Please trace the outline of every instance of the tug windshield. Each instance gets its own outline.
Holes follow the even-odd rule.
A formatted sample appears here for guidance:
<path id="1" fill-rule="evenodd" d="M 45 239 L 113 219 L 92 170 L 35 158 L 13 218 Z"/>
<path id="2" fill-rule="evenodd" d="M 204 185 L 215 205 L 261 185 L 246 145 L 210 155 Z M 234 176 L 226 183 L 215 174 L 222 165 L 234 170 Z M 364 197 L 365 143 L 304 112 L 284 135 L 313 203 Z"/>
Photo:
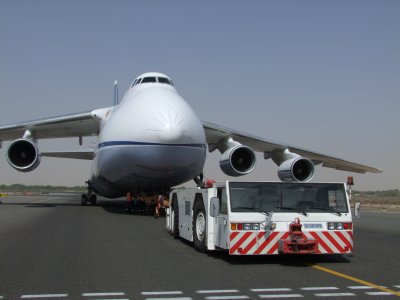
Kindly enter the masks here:
<path id="1" fill-rule="evenodd" d="M 261 182 L 257 183 L 251 182 L 229 182 L 230 206 L 232 212 L 272 212 L 277 213 L 282 212 L 319 213 L 330 212 L 338 214 L 349 212 L 346 197 L 346 192 L 344 184 L 338 183 L 307 183 Z"/>

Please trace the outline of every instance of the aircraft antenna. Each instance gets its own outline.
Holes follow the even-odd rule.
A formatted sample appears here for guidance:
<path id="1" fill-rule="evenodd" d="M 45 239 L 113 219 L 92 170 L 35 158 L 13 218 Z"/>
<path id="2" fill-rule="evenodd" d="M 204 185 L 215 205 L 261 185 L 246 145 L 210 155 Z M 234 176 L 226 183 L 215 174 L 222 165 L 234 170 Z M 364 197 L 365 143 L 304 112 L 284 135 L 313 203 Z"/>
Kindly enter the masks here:
<path id="1" fill-rule="evenodd" d="M 114 86 L 114 104 L 115 106 L 119 104 L 118 88 L 118 84 L 116 80 L 115 79 Z"/>

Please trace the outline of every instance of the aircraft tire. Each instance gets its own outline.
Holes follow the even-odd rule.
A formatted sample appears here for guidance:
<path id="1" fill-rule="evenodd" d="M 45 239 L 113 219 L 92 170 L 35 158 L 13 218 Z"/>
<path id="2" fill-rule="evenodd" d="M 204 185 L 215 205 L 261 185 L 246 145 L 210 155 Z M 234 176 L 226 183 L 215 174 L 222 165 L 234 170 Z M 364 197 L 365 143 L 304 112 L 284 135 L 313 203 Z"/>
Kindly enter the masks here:
<path id="1" fill-rule="evenodd" d="M 193 215 L 194 215 L 192 227 L 193 231 L 193 240 L 195 249 L 200 252 L 205 252 L 207 251 L 206 240 L 206 227 L 207 229 L 206 220 L 206 215 L 203 203 L 203 201 L 199 199 L 199 200 L 195 201 L 195 203 L 193 207 Z"/>

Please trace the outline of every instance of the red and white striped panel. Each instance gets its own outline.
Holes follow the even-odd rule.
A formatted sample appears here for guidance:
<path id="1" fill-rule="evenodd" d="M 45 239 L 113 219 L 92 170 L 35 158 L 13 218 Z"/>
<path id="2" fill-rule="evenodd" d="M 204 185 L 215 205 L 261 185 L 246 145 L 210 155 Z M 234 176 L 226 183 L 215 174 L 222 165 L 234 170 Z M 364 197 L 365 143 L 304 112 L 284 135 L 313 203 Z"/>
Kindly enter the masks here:
<path id="1" fill-rule="evenodd" d="M 311 231 L 309 232 L 303 232 L 303 236 L 305 236 L 309 239 L 313 239 L 318 240 L 319 245 L 318 252 L 323 254 L 344 253 L 351 253 L 353 249 L 353 238 L 352 231 Z"/>
<path id="2" fill-rule="evenodd" d="M 289 239 L 289 232 L 283 232 L 273 231 L 266 239 L 265 232 L 235 231 L 230 234 L 230 246 L 229 253 L 232 255 L 259 255 L 278 254 L 278 241 L 281 239 Z M 351 231 L 309 231 L 307 232 L 303 232 L 303 238 L 306 238 L 314 240 L 318 240 L 319 250 L 316 252 L 322 254 L 345 253 L 351 253 L 353 248 L 353 239 Z"/>

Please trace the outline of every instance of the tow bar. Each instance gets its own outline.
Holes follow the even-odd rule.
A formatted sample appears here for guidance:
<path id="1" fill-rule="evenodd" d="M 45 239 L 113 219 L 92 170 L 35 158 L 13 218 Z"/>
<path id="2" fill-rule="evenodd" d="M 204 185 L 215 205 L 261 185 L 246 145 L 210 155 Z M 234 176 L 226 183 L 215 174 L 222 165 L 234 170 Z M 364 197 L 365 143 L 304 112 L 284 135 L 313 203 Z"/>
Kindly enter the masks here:
<path id="1" fill-rule="evenodd" d="M 318 240 L 309 240 L 307 237 L 303 236 L 301 229 L 302 225 L 300 222 L 299 218 L 296 218 L 295 221 L 290 224 L 289 229 L 289 239 L 280 239 L 278 242 L 278 250 L 280 254 L 313 254 L 317 253 L 318 245 Z"/>

